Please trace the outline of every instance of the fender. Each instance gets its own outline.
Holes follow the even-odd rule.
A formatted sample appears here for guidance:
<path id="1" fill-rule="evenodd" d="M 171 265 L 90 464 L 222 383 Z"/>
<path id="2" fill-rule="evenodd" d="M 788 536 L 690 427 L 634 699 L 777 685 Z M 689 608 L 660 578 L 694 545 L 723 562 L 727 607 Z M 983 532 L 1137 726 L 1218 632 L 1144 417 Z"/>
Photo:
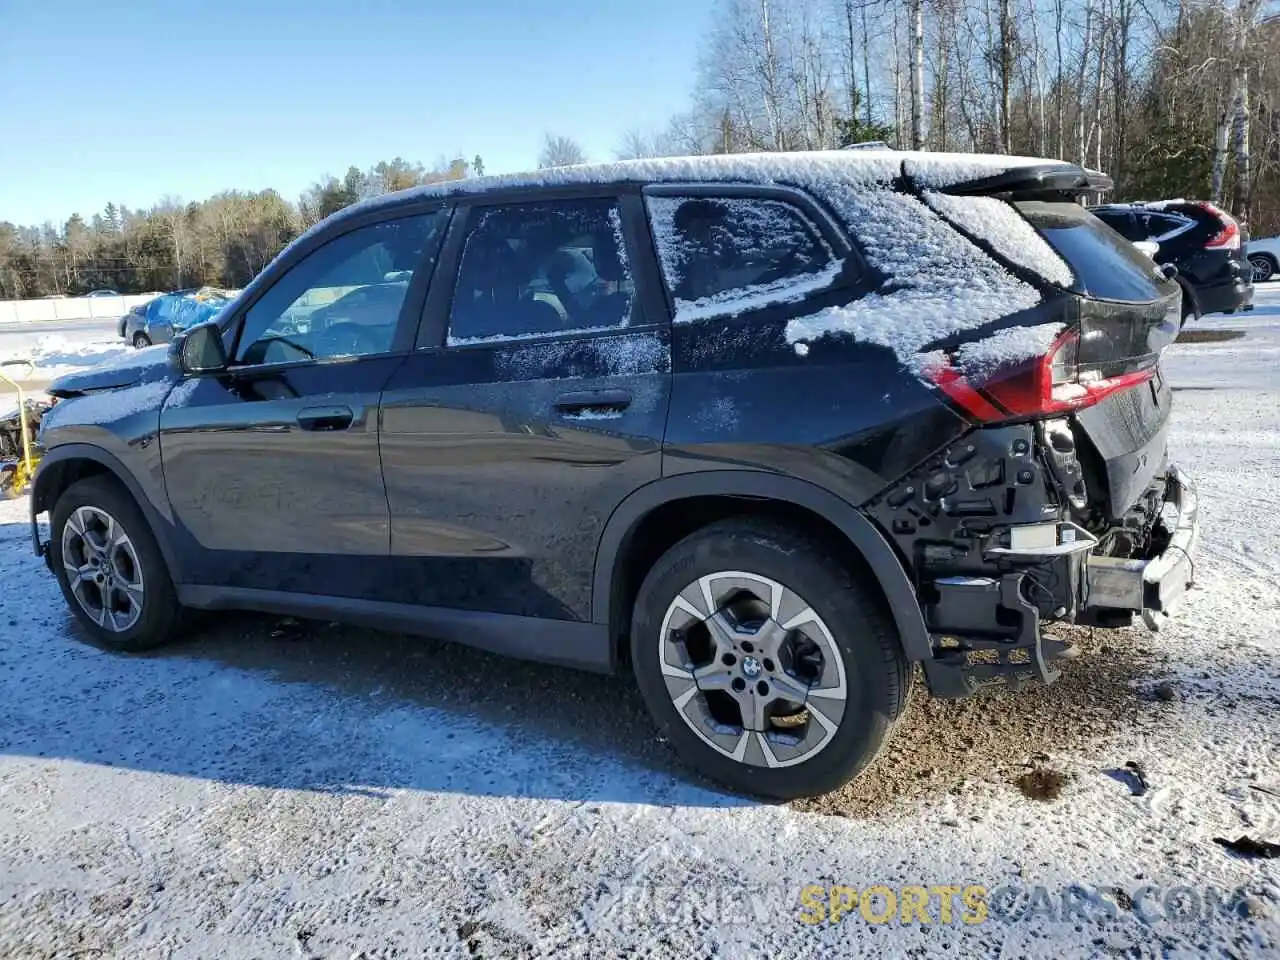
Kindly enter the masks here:
<path id="1" fill-rule="evenodd" d="M 823 488 L 786 475 L 743 470 L 726 470 L 683 474 L 654 481 L 631 493 L 612 513 L 601 536 L 595 559 L 592 595 L 592 620 L 598 624 L 609 625 L 613 578 L 617 562 L 631 532 L 646 514 L 664 504 L 697 496 L 741 496 L 787 502 L 812 511 L 836 526 L 860 553 L 875 574 L 889 604 L 907 659 L 914 662 L 933 658 L 931 644 L 915 589 L 893 547 L 861 511 Z"/>
<path id="2" fill-rule="evenodd" d="M 123 485 L 139 507 L 148 523 L 169 569 L 172 580 L 176 583 L 181 582 L 178 557 L 166 529 L 171 526 L 155 507 L 137 479 L 115 455 L 94 445 L 82 443 L 72 443 L 54 447 L 42 457 L 33 482 L 30 502 L 33 545 L 38 556 L 46 553 L 40 539 L 37 517 L 40 512 L 51 509 L 53 505 L 45 502 L 48 498 L 50 479 L 56 471 L 51 468 L 71 460 L 88 460 L 96 463 Z"/>

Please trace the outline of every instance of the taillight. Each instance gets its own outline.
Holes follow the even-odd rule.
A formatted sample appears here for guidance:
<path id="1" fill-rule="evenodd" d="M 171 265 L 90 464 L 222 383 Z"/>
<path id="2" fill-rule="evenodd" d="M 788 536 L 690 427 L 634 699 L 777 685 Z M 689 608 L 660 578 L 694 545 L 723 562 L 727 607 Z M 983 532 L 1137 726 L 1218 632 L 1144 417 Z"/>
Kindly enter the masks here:
<path id="1" fill-rule="evenodd" d="M 953 366 L 948 359 L 924 369 L 924 376 L 967 413 L 982 423 L 1061 414 L 1090 406 L 1115 393 L 1152 380 L 1156 365 L 1108 377 L 1102 376 L 1098 370 L 1078 364 L 1079 334 L 1073 330 L 1059 336 L 1044 355 L 1013 365 L 1000 368 L 976 382 Z"/>
<path id="2" fill-rule="evenodd" d="M 1241 244 L 1241 235 L 1237 221 L 1232 217 L 1212 203 L 1204 202 L 1199 205 L 1201 209 L 1217 218 L 1221 224 L 1220 228 L 1204 245 L 1206 249 L 1240 250 Z"/>

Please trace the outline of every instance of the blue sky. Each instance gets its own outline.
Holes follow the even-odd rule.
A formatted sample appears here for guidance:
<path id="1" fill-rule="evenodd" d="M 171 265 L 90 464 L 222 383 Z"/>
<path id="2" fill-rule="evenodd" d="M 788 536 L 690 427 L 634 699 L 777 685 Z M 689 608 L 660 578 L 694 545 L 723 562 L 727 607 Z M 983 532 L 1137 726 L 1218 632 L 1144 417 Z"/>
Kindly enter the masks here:
<path id="1" fill-rule="evenodd" d="M 0 0 L 0 221 L 60 223 L 74 211 L 88 217 L 110 201 L 132 207 L 148 206 L 167 194 L 193 201 L 224 189 L 277 188 L 290 200 L 321 175 L 400 156 L 431 165 L 440 155 L 482 156 L 488 173 L 532 168 L 545 131 L 574 136 L 592 159 L 609 160 L 627 129 L 658 127 L 686 105 L 693 85 L 698 39 L 709 27 L 713 0 L 453 0 L 125 0 L 117 6 L 97 0 Z"/>

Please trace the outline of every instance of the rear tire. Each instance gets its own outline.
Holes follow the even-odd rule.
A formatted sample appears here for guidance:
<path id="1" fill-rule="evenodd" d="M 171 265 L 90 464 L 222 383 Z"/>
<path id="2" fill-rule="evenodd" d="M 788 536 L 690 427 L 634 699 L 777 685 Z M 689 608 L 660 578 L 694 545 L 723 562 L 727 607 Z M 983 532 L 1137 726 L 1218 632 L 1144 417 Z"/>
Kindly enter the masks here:
<path id="1" fill-rule="evenodd" d="M 107 649 L 132 652 L 153 648 L 174 638 L 182 626 L 182 612 L 166 563 L 143 513 L 125 489 L 114 479 L 96 475 L 73 484 L 57 500 L 51 513 L 50 561 L 68 605 L 93 642 Z"/>
<path id="2" fill-rule="evenodd" d="M 877 754 L 908 701 L 911 675 L 894 626 L 866 572 L 852 570 L 833 552 L 787 525 L 736 517 L 715 523 L 678 542 L 652 566 L 640 589 L 632 616 L 631 655 L 640 692 L 660 732 L 688 765 L 740 792 L 783 800 L 833 791 L 860 773 Z"/>
<path id="3" fill-rule="evenodd" d="M 1270 280 L 1275 274 L 1277 270 L 1277 263 L 1274 258 L 1266 254 L 1251 254 L 1248 259 L 1253 271 L 1252 282 L 1256 284 Z"/>
<path id="4" fill-rule="evenodd" d="M 139 332 L 134 335 L 132 342 L 133 346 L 138 349 L 142 349 L 152 345 L 152 342 L 146 333 Z"/>

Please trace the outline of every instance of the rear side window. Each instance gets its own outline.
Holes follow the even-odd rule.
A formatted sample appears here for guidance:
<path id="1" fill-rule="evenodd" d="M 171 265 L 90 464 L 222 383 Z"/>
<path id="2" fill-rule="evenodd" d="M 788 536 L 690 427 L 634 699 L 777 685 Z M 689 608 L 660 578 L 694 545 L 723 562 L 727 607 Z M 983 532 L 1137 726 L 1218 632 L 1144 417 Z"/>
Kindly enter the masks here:
<path id="1" fill-rule="evenodd" d="M 1098 299 L 1131 302 L 1146 302 L 1162 297 L 1161 277 L 1152 261 L 1128 241 L 1080 205 L 1069 202 L 1024 201 L 1015 203 L 1018 210 L 1059 254 L 1070 264 L 1076 277 L 1072 290 Z"/>
<path id="2" fill-rule="evenodd" d="M 832 284 L 842 267 L 816 225 L 795 205 L 769 198 L 649 196 L 647 202 L 662 269 L 674 303 L 676 321 L 689 321 L 711 316 L 733 315 L 777 303 L 794 301 Z"/>
<path id="3" fill-rule="evenodd" d="M 462 254 L 450 315 L 448 342 L 453 345 L 609 330 L 630 325 L 635 288 L 625 249 L 618 202 L 614 199 L 582 199 L 479 208 L 474 214 Z"/>

